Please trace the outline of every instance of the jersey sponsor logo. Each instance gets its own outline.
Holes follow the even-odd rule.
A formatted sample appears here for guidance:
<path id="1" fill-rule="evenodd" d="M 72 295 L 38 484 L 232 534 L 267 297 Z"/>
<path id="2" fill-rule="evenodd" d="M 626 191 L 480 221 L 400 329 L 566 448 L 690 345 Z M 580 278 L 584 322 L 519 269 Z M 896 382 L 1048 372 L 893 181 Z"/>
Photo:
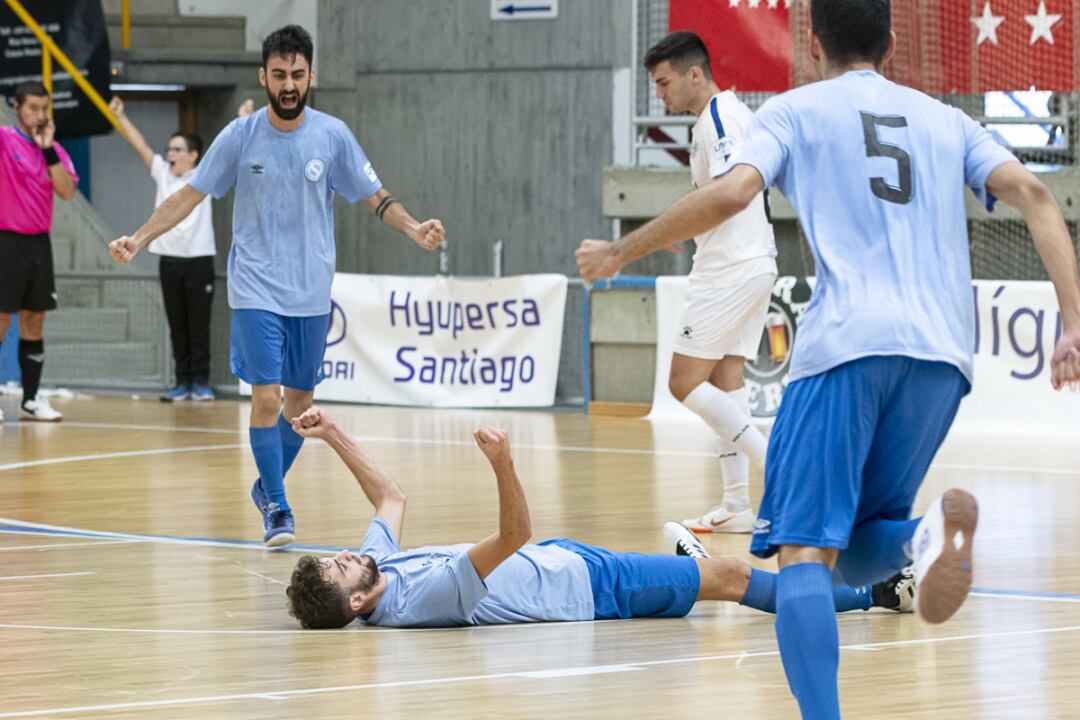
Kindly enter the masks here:
<path id="1" fill-rule="evenodd" d="M 722 158 L 726 162 L 731 156 L 733 154 L 735 143 L 733 139 L 729 137 L 722 137 L 713 144 L 712 149 L 713 155 L 718 158 Z"/>
<path id="2" fill-rule="evenodd" d="M 250 166 L 251 170 L 251 173 L 255 175 L 259 175 L 263 174 L 264 166 L 258 164 L 254 164 Z"/>
<path id="3" fill-rule="evenodd" d="M 374 183 L 378 183 L 379 181 L 378 177 L 373 168 L 370 162 L 367 162 L 364 167 L 364 172 L 370 181 Z"/>
<path id="4" fill-rule="evenodd" d="M 317 158 L 309 161 L 306 165 L 304 171 L 305 178 L 311 182 L 318 182 L 323 176 L 327 167 L 323 160 Z"/>

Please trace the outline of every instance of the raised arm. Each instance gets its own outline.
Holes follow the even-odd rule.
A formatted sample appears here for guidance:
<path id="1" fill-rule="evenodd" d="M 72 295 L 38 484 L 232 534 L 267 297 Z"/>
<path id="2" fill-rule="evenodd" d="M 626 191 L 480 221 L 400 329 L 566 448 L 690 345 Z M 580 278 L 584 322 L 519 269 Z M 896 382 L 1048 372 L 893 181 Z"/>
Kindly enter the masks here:
<path id="1" fill-rule="evenodd" d="M 581 277 L 587 282 L 614 275 L 629 263 L 690 237 L 696 236 L 720 224 L 747 207 L 757 194 L 763 191 L 763 176 L 754 168 L 747 165 L 737 165 L 730 172 L 683 197 L 652 221 L 615 242 L 590 239 L 583 240 L 575 255 Z"/>
<path id="2" fill-rule="evenodd" d="M 497 532 L 470 548 L 467 553 L 481 581 L 526 543 L 532 535 L 531 524 L 526 497 L 515 470 L 507 434 L 504 430 L 481 426 L 474 434 L 475 441 L 490 463 L 496 477 L 499 499 L 499 527 Z"/>
<path id="3" fill-rule="evenodd" d="M 325 411 L 317 407 L 312 407 L 298 417 L 292 419 L 293 431 L 306 438 L 317 438 L 326 442 L 346 464 L 375 510 L 375 514 L 387 523 L 397 541 L 401 543 L 401 533 L 406 504 L 406 496 L 398 484 L 386 476 L 370 454 L 341 429 Z"/>
<path id="4" fill-rule="evenodd" d="M 375 215 L 387 225 L 403 233 L 423 249 L 430 251 L 435 250 L 445 240 L 445 229 L 440 219 L 430 219 L 420 223 L 405 208 L 401 202 L 392 196 L 386 188 L 382 188 L 373 195 L 362 201 L 365 208 Z"/>
<path id="5" fill-rule="evenodd" d="M 125 114 L 123 101 L 117 96 L 113 96 L 110 101 L 109 108 L 120 124 L 123 129 L 122 136 L 134 150 L 147 168 L 151 168 L 154 154 L 145 138 L 129 118 Z"/>
<path id="6" fill-rule="evenodd" d="M 108 247 L 111 256 L 120 264 L 127 264 L 147 245 L 153 240 L 171 229 L 190 214 L 199 203 L 205 198 L 205 194 L 198 192 L 187 183 L 170 196 L 155 210 L 146 223 L 131 236 L 124 236 L 111 242 Z"/>
<path id="7" fill-rule="evenodd" d="M 1067 227 L 1057 202 L 1049 188 L 1018 162 L 1006 162 L 992 171 L 986 181 L 986 188 L 1001 200 L 1019 209 L 1028 226 L 1034 243 L 1053 283 L 1061 311 L 1063 331 L 1051 360 L 1051 382 L 1056 390 L 1065 385 L 1080 382 L 1080 280 L 1076 256 Z"/>

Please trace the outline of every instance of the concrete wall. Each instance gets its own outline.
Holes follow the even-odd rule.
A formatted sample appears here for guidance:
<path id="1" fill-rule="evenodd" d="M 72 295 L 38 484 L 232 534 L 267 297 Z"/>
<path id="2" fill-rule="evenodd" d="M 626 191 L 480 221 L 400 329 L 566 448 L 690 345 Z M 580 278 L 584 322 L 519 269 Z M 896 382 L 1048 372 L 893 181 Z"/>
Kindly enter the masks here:
<path id="1" fill-rule="evenodd" d="M 503 239 L 503 273 L 560 272 L 576 276 L 573 252 L 582 237 L 609 237 L 611 224 L 602 214 L 602 170 L 612 159 L 612 68 L 625 63 L 631 3 L 621 0 L 563 0 L 558 20 L 496 23 L 489 19 L 490 4 L 473 0 L 323 0 L 319 6 L 320 64 L 317 68 L 317 107 L 343 118 L 353 129 L 385 185 L 419 218 L 440 217 L 446 226 L 453 275 L 484 275 L 492 273 L 491 246 L 496 237 Z M 336 210 L 339 271 L 428 275 L 437 271 L 437 256 L 426 254 L 361 209 L 340 203 Z M 580 337 L 577 299 L 570 301 L 559 397 L 581 396 Z"/>

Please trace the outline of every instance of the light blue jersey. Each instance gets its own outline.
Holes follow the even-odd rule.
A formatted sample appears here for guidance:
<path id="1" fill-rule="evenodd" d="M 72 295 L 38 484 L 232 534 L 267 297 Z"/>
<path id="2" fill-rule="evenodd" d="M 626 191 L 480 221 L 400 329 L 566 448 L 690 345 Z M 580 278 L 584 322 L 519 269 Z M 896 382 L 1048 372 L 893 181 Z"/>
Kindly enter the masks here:
<path id="1" fill-rule="evenodd" d="M 330 294 L 336 259 L 333 224 L 333 198 L 335 193 L 352 202 L 371 197 L 382 185 L 349 128 L 341 120 L 313 109 L 305 108 L 302 126 L 291 132 L 281 132 L 271 125 L 265 108 L 232 122 L 219 134 L 198 166 L 189 184 L 196 190 L 220 198 L 235 186 L 232 244 L 228 260 L 228 301 L 232 309 L 266 310 L 280 315 L 297 317 L 323 315 L 330 313 Z"/>
<path id="2" fill-rule="evenodd" d="M 420 548 L 401 551 L 387 524 L 379 517 L 372 520 L 362 544 L 361 553 L 371 555 L 386 580 L 386 587 L 374 611 L 360 618 L 365 624 L 398 627 L 441 627 L 549 621 L 594 620 L 594 601 L 588 568 L 582 556 L 561 547 L 526 545 L 502 563 L 484 580 L 480 579 L 467 553 L 472 544 Z"/>
<path id="3" fill-rule="evenodd" d="M 872 71 L 852 71 L 836 78 L 804 86 L 768 100 L 757 113 L 744 143 L 731 163 L 753 165 L 762 175 L 767 187 L 775 184 L 794 206 L 815 258 L 817 285 L 796 334 L 789 380 L 796 381 L 864 356 L 895 355 L 954 364 L 971 382 L 974 320 L 964 188 L 969 185 L 991 210 L 994 199 L 985 192 L 985 180 L 997 166 L 1016 159 L 966 114 L 915 90 L 891 82 Z"/>

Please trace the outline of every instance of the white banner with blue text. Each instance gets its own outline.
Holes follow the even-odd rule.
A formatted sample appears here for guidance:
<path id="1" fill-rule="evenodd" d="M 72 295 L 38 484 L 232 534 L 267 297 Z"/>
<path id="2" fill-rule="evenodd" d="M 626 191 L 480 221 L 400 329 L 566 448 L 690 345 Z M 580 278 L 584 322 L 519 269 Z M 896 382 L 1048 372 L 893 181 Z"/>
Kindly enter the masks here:
<path id="1" fill-rule="evenodd" d="M 394 405 L 450 407 L 538 407 L 554 405 L 559 365 L 568 278 L 556 274 L 530 275 L 493 279 L 465 279 L 446 277 L 415 277 L 337 273 L 333 286 L 332 320 L 324 360 L 325 379 L 316 389 L 317 398 Z"/>
<path id="2" fill-rule="evenodd" d="M 1048 282 L 998 281 L 974 281 L 972 288 L 976 317 L 974 352 L 974 388 L 962 402 L 953 428 L 960 430 L 990 433 L 1069 435 L 1080 436 L 1080 393 L 1052 390 L 1050 383 L 1050 358 L 1062 328 L 1054 287 Z M 746 364 L 746 383 L 754 417 L 760 421 L 775 416 L 787 381 L 787 370 L 799 320 L 809 303 L 815 278 L 777 277 L 756 360 Z M 651 419 L 702 421 L 672 397 L 667 387 L 671 353 L 688 281 L 686 277 L 658 277 L 656 286 L 658 322 L 657 362 Z"/>

